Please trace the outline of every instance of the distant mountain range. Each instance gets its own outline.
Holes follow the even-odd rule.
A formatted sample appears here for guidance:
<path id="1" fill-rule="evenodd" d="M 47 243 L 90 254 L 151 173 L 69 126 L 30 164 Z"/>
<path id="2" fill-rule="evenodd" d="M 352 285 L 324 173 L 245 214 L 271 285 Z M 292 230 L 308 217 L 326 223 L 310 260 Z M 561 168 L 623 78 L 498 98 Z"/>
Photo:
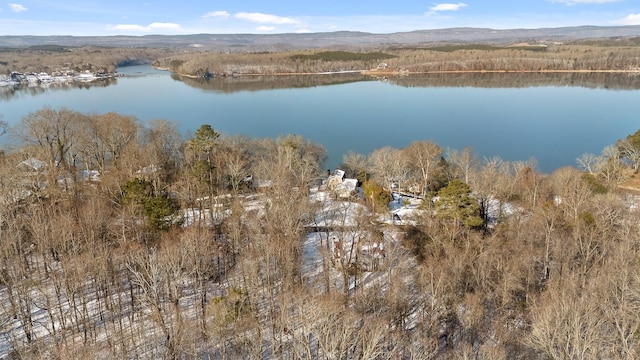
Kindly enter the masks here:
<path id="1" fill-rule="evenodd" d="M 502 30 L 482 28 L 454 28 L 380 34 L 347 31 L 298 34 L 291 33 L 283 34 L 212 34 L 121 36 L 0 36 L 0 47 L 26 47 L 51 45 L 64 46 L 79 46 L 154 47 L 173 48 L 192 47 L 225 51 L 263 51 L 290 50 L 304 48 L 342 48 L 346 49 L 403 45 L 423 45 L 443 43 L 480 43 L 503 44 L 519 42 L 562 42 L 589 39 L 610 39 L 640 36 L 640 26 L 580 26 L 572 27 L 529 29 L 514 29 Z"/>

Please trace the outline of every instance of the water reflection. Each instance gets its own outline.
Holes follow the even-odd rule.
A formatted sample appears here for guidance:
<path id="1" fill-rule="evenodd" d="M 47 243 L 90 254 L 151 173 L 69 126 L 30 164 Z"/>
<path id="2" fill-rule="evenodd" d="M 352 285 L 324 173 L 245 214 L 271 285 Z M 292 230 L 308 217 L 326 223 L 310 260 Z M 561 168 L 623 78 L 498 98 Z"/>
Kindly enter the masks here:
<path id="1" fill-rule="evenodd" d="M 26 85 L 4 86 L 0 87 L 0 100 L 4 100 L 7 101 L 19 97 L 37 96 L 60 91 L 71 91 L 81 89 L 89 89 L 95 87 L 105 87 L 117 84 L 117 78 L 105 78 L 87 82 L 50 83 L 33 86 Z"/>
<path id="2" fill-rule="evenodd" d="M 598 89 L 625 90 L 635 90 L 640 89 L 640 73 L 631 74 L 626 73 L 517 73 L 468 73 L 464 74 L 429 74 L 401 77 L 395 77 L 389 80 L 398 86 L 409 87 L 465 87 L 488 88 L 515 88 L 538 87 L 578 87 Z"/>
<path id="3" fill-rule="evenodd" d="M 171 75 L 172 79 L 183 82 L 188 85 L 199 89 L 208 90 L 221 93 L 231 93 L 245 91 L 254 91 L 299 88 L 307 88 L 333 85 L 365 81 L 375 81 L 376 79 L 370 77 L 359 73 L 350 73 L 346 74 L 310 75 L 250 76 L 227 77 L 203 78 L 191 78 L 185 77 L 175 74 Z"/>
<path id="4" fill-rule="evenodd" d="M 404 87 L 465 87 L 488 88 L 519 88 L 548 86 L 559 87 L 580 87 L 598 89 L 625 90 L 635 90 L 640 89 L 640 73 L 489 73 L 459 73 L 411 75 L 407 76 L 375 77 L 356 73 L 352 74 L 310 75 L 217 77 L 208 79 L 184 77 L 176 74 L 171 75 L 172 79 L 183 82 L 191 87 L 223 93 L 231 93 L 243 91 L 254 91 L 295 88 L 304 88 L 364 81 L 388 81 L 393 84 Z"/>
<path id="5" fill-rule="evenodd" d="M 403 87 L 464 87 L 487 88 L 520 88 L 550 86 L 559 87 L 580 87 L 598 89 L 623 90 L 640 90 L 640 73 L 523 73 L 467 73 L 425 74 L 405 76 L 373 77 L 358 73 L 347 74 L 311 75 L 299 75 L 218 77 L 209 79 L 184 77 L 176 74 L 170 74 L 173 80 L 182 82 L 194 88 L 221 93 L 232 93 L 246 91 L 256 91 L 280 89 L 308 88 L 366 81 L 385 81 Z M 117 78 L 107 78 L 89 82 L 53 83 L 36 86 L 21 85 L 0 87 L 0 100 L 10 100 L 15 97 L 40 95 L 55 91 L 66 91 L 96 87 L 105 87 L 117 84 Z M 146 76 L 150 74 L 142 72 L 137 74 L 128 74 L 127 77 Z"/>

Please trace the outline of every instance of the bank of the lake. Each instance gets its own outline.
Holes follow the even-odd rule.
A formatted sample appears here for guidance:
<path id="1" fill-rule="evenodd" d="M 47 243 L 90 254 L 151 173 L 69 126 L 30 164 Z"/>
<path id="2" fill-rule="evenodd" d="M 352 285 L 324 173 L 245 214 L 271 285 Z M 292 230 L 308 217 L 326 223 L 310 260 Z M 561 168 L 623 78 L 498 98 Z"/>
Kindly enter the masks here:
<path id="1" fill-rule="evenodd" d="M 527 160 L 534 156 L 538 161 L 540 170 L 547 172 L 562 166 L 575 165 L 575 159 L 585 152 L 599 153 L 604 147 L 638 129 L 636 105 L 640 97 L 636 79 L 619 90 L 609 90 L 615 77 L 600 79 L 604 86 L 575 86 L 576 81 L 591 81 L 589 75 L 581 74 L 567 79 L 557 75 L 558 82 L 536 82 L 534 87 L 525 84 L 532 80 L 517 74 L 480 74 L 470 80 L 466 75 L 411 77 L 388 81 L 372 81 L 359 74 L 336 75 L 331 85 L 311 76 L 299 76 L 297 80 L 258 78 L 246 81 L 230 78 L 188 83 L 167 72 L 154 69 L 147 65 L 118 69 L 124 76 L 103 87 L 27 90 L 0 98 L 0 112 L 10 124 L 17 124 L 22 117 L 45 106 L 62 107 L 89 113 L 117 112 L 136 116 L 143 121 L 162 118 L 176 122 L 187 137 L 202 124 L 208 123 L 225 135 L 239 134 L 251 137 L 274 137 L 290 133 L 299 134 L 325 146 L 329 156 L 328 167 L 334 168 L 349 150 L 365 154 L 384 146 L 405 147 L 415 140 L 431 140 L 445 147 L 460 149 L 470 145 L 480 157 L 499 156 L 507 160 Z M 517 79 L 526 83 L 513 87 L 481 87 L 486 83 L 500 83 L 500 76 L 507 82 Z M 593 76 L 614 76 L 602 74 Z"/>

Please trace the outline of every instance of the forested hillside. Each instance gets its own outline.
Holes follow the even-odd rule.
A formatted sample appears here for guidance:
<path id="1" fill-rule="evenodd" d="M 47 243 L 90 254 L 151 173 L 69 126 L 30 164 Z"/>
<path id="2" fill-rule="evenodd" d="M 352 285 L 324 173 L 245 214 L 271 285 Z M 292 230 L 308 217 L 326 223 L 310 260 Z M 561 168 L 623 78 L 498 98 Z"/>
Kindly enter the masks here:
<path id="1" fill-rule="evenodd" d="M 381 34 L 353 31 L 344 31 L 308 33 L 258 34 L 207 34 L 171 35 L 119 36 L 0 36 L 0 46 L 15 47 L 22 47 L 48 45 L 69 46 L 132 47 L 163 48 L 180 49 L 193 45 L 198 45 L 209 51 L 226 52 L 257 52 L 315 48 L 352 49 L 372 48 L 390 44 L 417 45 L 451 43 L 487 43 L 500 45 L 532 40 L 544 40 L 554 42 L 567 42 L 588 39 L 613 39 L 614 41 L 640 35 L 640 26 L 576 26 L 572 27 L 526 29 L 498 29 L 465 27 L 424 30 Z"/>
<path id="2" fill-rule="evenodd" d="M 500 45 L 465 43 L 461 44 L 385 45 L 348 51 L 331 49 L 275 49 L 268 51 L 231 52 L 204 50 L 200 48 L 171 49 L 163 48 L 109 48 L 89 46 L 75 48 L 67 46 L 39 46 L 27 48 L 0 48 L 0 74 L 8 75 L 12 72 L 52 72 L 64 69 L 114 72 L 120 66 L 149 63 L 157 67 L 190 77 L 202 77 L 251 75 L 304 74 L 336 72 L 367 72 L 373 75 L 462 72 L 602 72 L 639 73 L 640 65 L 637 54 L 640 48 L 640 37 L 611 40 L 595 40 L 566 43 L 535 42 Z"/>
<path id="3" fill-rule="evenodd" d="M 407 74 L 437 72 L 593 72 L 601 71 L 636 72 L 640 70 L 640 64 L 637 57 L 639 47 L 637 42 L 593 42 L 587 45 L 581 44 L 548 45 L 544 44 L 518 44 L 514 46 L 495 46 L 476 44 L 412 47 L 386 47 L 377 52 L 367 51 L 358 52 L 309 50 L 243 54 L 233 53 L 198 52 L 187 52 L 159 59 L 154 62 L 154 66 L 167 69 L 180 74 L 198 77 L 209 77 L 219 75 L 256 75 L 321 73 L 325 72 L 368 71 L 372 74 Z"/>
<path id="4" fill-rule="evenodd" d="M 67 69 L 79 72 L 90 71 L 94 72 L 100 70 L 111 73 L 121 66 L 150 63 L 159 57 L 167 56 L 172 53 L 162 48 L 110 48 L 90 46 L 80 47 L 49 45 L 48 46 L 16 47 L 0 47 L 0 74 L 9 74 L 16 71 L 25 73 L 30 72 L 51 72 Z"/>
<path id="5" fill-rule="evenodd" d="M 189 139 L 182 138 L 173 123 L 159 120 L 143 124 L 134 117 L 118 114 L 84 114 L 69 110 L 44 108 L 28 115 L 7 132 L 21 142 L 18 148 L 5 151 L 0 158 L 0 358 L 49 359 L 123 358 L 445 359 L 470 358 L 495 359 L 630 359 L 638 357 L 640 315 L 640 219 L 637 194 L 621 188 L 637 180 L 640 163 L 640 130 L 595 154 L 585 154 L 577 160 L 578 168 L 561 168 L 550 174 L 537 172 L 534 161 L 509 162 L 496 158 L 482 160 L 470 149 L 445 149 L 429 141 L 418 141 L 403 149 L 385 147 L 368 154 L 346 153 L 341 172 L 325 173 L 323 147 L 293 134 L 270 140 L 220 135 L 213 124 L 203 124 Z"/>

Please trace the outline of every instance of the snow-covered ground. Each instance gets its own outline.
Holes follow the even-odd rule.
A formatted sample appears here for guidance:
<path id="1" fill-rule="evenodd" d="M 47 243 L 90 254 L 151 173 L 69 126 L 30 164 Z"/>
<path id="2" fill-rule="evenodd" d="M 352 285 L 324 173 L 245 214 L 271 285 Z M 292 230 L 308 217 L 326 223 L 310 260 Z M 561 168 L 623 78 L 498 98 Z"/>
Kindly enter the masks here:
<path id="1" fill-rule="evenodd" d="M 118 270 L 118 285 L 111 284 L 121 292 L 114 291 L 106 295 L 101 293 L 96 279 L 74 267 L 64 268 L 61 262 L 50 259 L 46 261 L 39 252 L 34 251 L 26 257 L 32 269 L 23 282 L 10 286 L 0 285 L 0 359 L 7 359 L 15 347 L 25 346 L 27 342 L 26 322 L 30 322 L 32 341 L 48 351 L 55 351 L 56 337 L 81 344 L 87 341 L 97 346 L 94 355 L 98 357 L 104 357 L 111 352 L 134 354 L 144 357 L 154 357 L 164 337 L 157 324 L 158 315 L 145 288 L 153 289 L 153 280 L 161 284 L 164 280 L 153 277 L 153 270 L 162 273 L 150 261 L 147 278 L 134 262 Z M 367 212 L 366 208 L 358 203 L 346 201 L 335 201 L 315 188 L 309 201 L 319 201 L 321 205 L 310 227 L 339 228 L 335 231 L 309 232 L 302 240 L 302 276 L 309 281 L 328 270 L 335 286 L 351 289 L 356 283 L 343 284 L 341 265 L 354 265 L 357 251 L 359 262 L 367 258 L 383 261 L 387 238 L 378 238 L 372 243 L 369 231 L 358 229 Z M 230 210 L 221 204 L 213 209 L 201 208 L 186 209 L 183 213 L 185 227 L 203 223 L 210 226 L 230 215 Z M 180 279 L 180 309 L 185 321 L 195 321 L 198 308 L 198 296 L 191 285 L 193 279 L 186 277 Z M 269 201 L 263 194 L 244 198 L 243 204 L 246 211 L 261 216 L 265 216 L 264 207 Z M 227 292 L 229 284 L 242 284 L 241 275 L 231 273 L 227 275 L 238 279 L 208 285 L 209 298 Z M 109 340 L 113 332 L 131 332 L 127 349 L 108 350 Z M 72 275 L 70 270 L 85 281 L 72 286 L 63 280 Z M 167 312 L 171 304 L 162 304 L 160 312 Z M 367 280 L 373 272 L 364 271 L 361 277 Z M 151 249 L 148 256 L 151 261 L 155 250 Z M 53 352 L 43 357 L 57 357 Z M 85 329 L 90 329 L 91 334 L 86 334 Z"/>
<path id="2" fill-rule="evenodd" d="M 171 313 L 171 304 L 161 303 L 159 309 L 154 310 L 154 304 L 148 290 L 160 285 L 159 291 L 167 291 L 160 269 L 153 268 L 154 250 L 150 250 L 148 268 L 141 268 L 134 261 L 118 270 L 119 291 L 114 291 L 107 295 L 101 294 L 96 280 L 84 274 L 84 282 L 74 287 L 60 287 L 59 278 L 67 276 L 70 269 L 62 268 L 59 262 L 48 260 L 54 267 L 45 272 L 41 255 L 35 251 L 27 256 L 35 272 L 22 283 L 11 285 L 23 292 L 19 297 L 11 297 L 7 286 L 0 285 L 0 359 L 8 358 L 13 346 L 26 345 L 25 320 L 31 318 L 33 337 L 45 348 L 52 351 L 59 336 L 82 345 L 88 337 L 91 344 L 99 344 L 92 355 L 99 358 L 115 353 L 149 357 L 157 356 L 166 335 L 159 331 L 158 316 Z M 318 209 L 308 227 L 309 232 L 301 239 L 302 261 L 302 277 L 309 286 L 321 285 L 320 277 L 327 278 L 331 286 L 344 292 L 354 292 L 356 287 L 363 289 L 376 287 L 381 293 L 387 291 L 389 276 L 398 264 L 412 264 L 412 257 L 399 249 L 401 233 L 389 225 L 406 225 L 422 213 L 421 200 L 409 197 L 395 196 L 386 215 L 374 217 L 365 206 L 356 201 L 338 200 L 326 192 L 313 188 L 309 200 L 318 203 Z M 193 279 L 184 274 L 178 279 L 179 307 L 184 322 L 193 323 L 197 321 L 200 295 L 193 285 Z M 185 227 L 204 223 L 210 227 L 231 214 L 229 209 L 221 205 L 213 208 L 187 208 L 183 214 Z M 208 299 L 230 292 L 234 286 L 241 286 L 245 280 L 243 274 L 231 271 L 222 282 L 209 281 L 207 287 Z M 245 211 L 265 217 L 264 207 L 270 202 L 264 194 L 244 198 L 243 204 Z M 125 331 L 130 333 L 126 349 L 109 349 L 112 334 Z M 12 304 L 11 299 L 23 298 L 28 304 Z M 28 313 L 15 312 L 15 305 L 23 309 L 28 309 Z M 258 309 L 267 308 L 266 304 L 256 304 Z M 512 211 L 508 207 L 502 209 L 502 214 Z M 92 334 L 85 334 L 84 329 L 91 329 Z M 410 320 L 405 326 L 409 329 L 412 325 Z M 269 294 L 263 294 L 262 298 L 267 299 Z M 171 314 L 167 321 L 174 321 Z"/>

